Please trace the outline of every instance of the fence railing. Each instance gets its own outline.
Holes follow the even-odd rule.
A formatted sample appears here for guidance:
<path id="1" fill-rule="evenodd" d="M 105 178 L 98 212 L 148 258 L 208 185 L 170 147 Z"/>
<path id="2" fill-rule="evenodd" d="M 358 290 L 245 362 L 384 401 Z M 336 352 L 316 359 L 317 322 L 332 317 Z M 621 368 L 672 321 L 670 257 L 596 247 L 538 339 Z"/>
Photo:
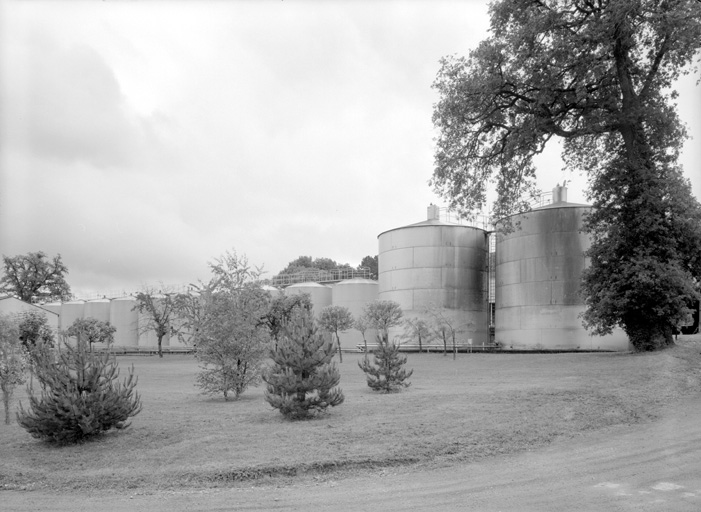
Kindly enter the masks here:
<path id="1" fill-rule="evenodd" d="M 325 283 L 336 282 L 344 280 L 357 278 L 372 279 L 372 271 L 368 268 L 362 267 L 359 269 L 336 269 L 327 271 L 323 270 L 312 269 L 292 274 L 278 274 L 271 279 L 271 284 L 276 287 L 285 287 L 294 284 L 309 282 Z"/>

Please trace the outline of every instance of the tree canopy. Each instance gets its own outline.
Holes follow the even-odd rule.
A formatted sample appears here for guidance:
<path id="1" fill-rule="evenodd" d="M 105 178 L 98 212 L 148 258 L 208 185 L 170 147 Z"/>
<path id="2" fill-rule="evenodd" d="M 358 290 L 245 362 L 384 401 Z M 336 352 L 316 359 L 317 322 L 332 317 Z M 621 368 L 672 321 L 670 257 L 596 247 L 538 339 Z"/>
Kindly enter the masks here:
<path id="1" fill-rule="evenodd" d="M 212 279 L 200 288 L 195 309 L 187 307 L 178 311 L 191 334 L 191 339 L 196 347 L 195 355 L 201 365 L 196 384 L 207 394 L 222 394 L 227 401 L 231 391 L 236 399 L 251 385 L 256 385 L 260 382 L 263 361 L 269 349 L 270 331 L 265 323 L 270 307 L 270 297 L 262 287 L 260 279 L 262 269 L 249 265 L 247 257 L 233 252 L 228 252 L 210 264 Z"/>
<path id="2" fill-rule="evenodd" d="M 445 57 L 434 85 L 440 95 L 432 118 L 439 131 L 432 184 L 461 214 L 469 216 L 485 208 L 488 183 L 495 183 L 498 196 L 491 212 L 497 219 L 525 210 L 536 193 L 533 159 L 555 135 L 562 140 L 564 164 L 571 170 L 588 173 L 593 212 L 585 224 L 594 241 L 590 250 L 591 266 L 584 274 L 585 325 L 600 335 L 620 325 L 638 349 L 657 348 L 671 342 L 671 331 L 689 312 L 687 305 L 699 296 L 700 207 L 676 161 L 686 132 L 676 113 L 674 83 L 681 74 L 689 72 L 701 47 L 701 2 L 690 0 L 500 0 L 490 5 L 491 35 L 466 57 Z"/>
<path id="3" fill-rule="evenodd" d="M 371 279 L 377 279 L 378 269 L 378 256 L 368 256 L 362 258 L 361 262 L 355 269 L 347 263 L 339 263 L 332 259 L 324 257 L 316 258 L 309 256 L 300 256 L 287 264 L 287 266 L 277 275 L 294 274 L 302 273 L 308 271 L 327 271 L 325 272 L 359 270 L 362 268 L 369 268 L 371 275 Z"/>
<path id="4" fill-rule="evenodd" d="M 48 301 L 66 301 L 71 299 L 70 287 L 64 278 L 69 269 L 63 264 L 60 253 L 51 259 L 44 252 L 40 251 L 10 257 L 3 255 L 4 273 L 0 281 L 0 293 L 6 293 L 29 303 L 34 303 Z"/>
<path id="5" fill-rule="evenodd" d="M 498 194 L 493 213 L 498 217 L 527 209 L 529 197 L 536 194 L 533 159 L 553 136 L 562 137 L 565 161 L 571 168 L 597 174 L 610 157 L 610 149 L 624 145 L 628 161 L 649 158 L 642 149 L 646 145 L 656 155 L 675 157 L 685 133 L 674 110 L 674 81 L 689 68 L 701 45 L 701 2 L 690 0 L 653 1 L 649 0 L 501 0 L 490 5 L 491 35 L 466 57 L 444 57 L 434 85 L 440 96 L 432 118 L 439 131 L 432 184 L 458 210 L 467 215 L 481 211 L 486 206 L 486 186 L 495 181 Z"/>

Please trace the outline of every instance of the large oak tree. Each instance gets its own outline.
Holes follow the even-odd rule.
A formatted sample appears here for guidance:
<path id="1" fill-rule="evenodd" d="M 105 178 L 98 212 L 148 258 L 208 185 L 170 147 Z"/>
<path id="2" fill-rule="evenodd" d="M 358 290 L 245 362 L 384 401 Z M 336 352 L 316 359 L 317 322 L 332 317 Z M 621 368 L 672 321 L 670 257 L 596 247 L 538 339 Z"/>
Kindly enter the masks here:
<path id="1" fill-rule="evenodd" d="M 70 300 L 71 296 L 70 287 L 65 279 L 68 269 L 62 262 L 60 254 L 50 259 L 44 252 L 40 251 L 10 257 L 3 254 L 4 273 L 0 281 L 0 292 L 9 294 L 29 303 L 60 301 Z"/>
<path id="2" fill-rule="evenodd" d="M 689 313 L 688 305 L 699 298 L 701 234 L 701 210 L 676 160 L 686 132 L 675 111 L 674 81 L 690 70 L 701 47 L 701 2 L 694 0 L 503 0 L 491 4 L 491 35 L 466 57 L 445 57 L 434 86 L 441 95 L 434 112 L 434 123 L 439 130 L 433 186 L 466 216 L 484 209 L 488 183 L 495 182 L 498 196 L 492 212 L 498 218 L 526 210 L 536 191 L 533 159 L 553 136 L 562 139 L 564 163 L 571 169 L 588 173 L 593 212 L 585 225 L 593 240 L 590 268 L 584 273 L 582 291 L 587 307 L 584 322 L 594 333 L 604 334 L 621 325 L 637 349 L 655 349 L 671 343 L 673 330 Z"/>

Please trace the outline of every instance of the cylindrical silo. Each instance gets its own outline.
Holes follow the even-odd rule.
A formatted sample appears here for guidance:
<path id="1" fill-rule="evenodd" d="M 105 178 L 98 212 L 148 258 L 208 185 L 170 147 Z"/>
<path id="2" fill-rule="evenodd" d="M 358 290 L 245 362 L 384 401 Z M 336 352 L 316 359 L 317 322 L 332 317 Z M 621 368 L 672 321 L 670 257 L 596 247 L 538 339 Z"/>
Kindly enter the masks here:
<path id="1" fill-rule="evenodd" d="M 270 285 L 264 285 L 263 284 L 262 289 L 270 294 L 271 298 L 275 298 L 281 296 L 283 293 L 280 289 Z"/>
<path id="2" fill-rule="evenodd" d="M 67 330 L 73 323 L 76 319 L 83 318 L 84 315 L 85 301 L 79 300 L 75 300 L 73 301 L 66 302 L 61 305 L 60 322 L 60 330 L 63 331 Z"/>
<path id="3" fill-rule="evenodd" d="M 456 341 L 463 345 L 471 340 L 476 344 L 487 343 L 488 329 L 486 286 L 488 247 L 488 233 L 482 229 L 440 221 L 436 207 L 429 207 L 429 217 L 426 221 L 390 230 L 379 234 L 379 299 L 396 301 L 401 306 L 405 319 L 414 318 L 422 319 L 431 324 L 439 314 L 444 316 L 457 334 Z M 401 326 L 390 330 L 390 339 L 400 336 L 404 330 Z"/>
<path id="4" fill-rule="evenodd" d="M 332 305 L 346 307 L 351 313 L 355 319 L 361 316 L 366 305 L 379 297 L 379 282 L 372 280 L 356 278 L 342 281 L 332 287 Z M 339 334 L 340 341 L 342 349 L 355 349 L 358 345 L 363 343 L 363 334 L 355 329 L 350 329 L 347 331 Z M 365 339 L 370 343 L 376 343 L 375 338 L 376 334 L 375 330 L 369 330 L 365 332 Z"/>
<path id="5" fill-rule="evenodd" d="M 55 333 L 60 329 L 60 322 L 62 306 L 61 302 L 51 302 L 53 303 L 42 304 L 40 307 L 50 312 L 56 314 L 50 314 L 46 315 L 49 324 Z"/>
<path id="6" fill-rule="evenodd" d="M 313 282 L 305 282 L 291 285 L 285 288 L 285 295 L 289 296 L 306 293 L 310 295 L 313 307 L 312 310 L 315 316 L 318 316 L 321 309 L 332 304 L 332 287 Z"/>
<path id="7" fill-rule="evenodd" d="M 629 343 L 623 331 L 617 330 L 610 336 L 591 336 L 583 327 L 580 315 L 585 308 L 579 293 L 581 274 L 587 263 L 584 252 L 591 246 L 589 236 L 582 232 L 583 216 L 590 210 L 591 206 L 566 202 L 566 189 L 558 186 L 553 193 L 553 203 L 513 217 L 514 230 L 508 234 L 497 233 L 496 253 L 495 340 L 506 350 L 629 350 Z"/>
<path id="8" fill-rule="evenodd" d="M 58 315 L 62 314 L 61 313 L 62 304 L 59 302 L 53 302 L 51 303 L 41 304 L 40 307 L 47 310 L 57 314 Z"/>
<path id="9" fill-rule="evenodd" d="M 109 322 L 110 318 L 110 299 L 98 299 L 96 300 L 91 300 L 86 302 L 84 306 L 83 317 L 86 318 L 94 318 L 103 322 Z"/>
<path id="10" fill-rule="evenodd" d="M 138 312 L 134 309 L 136 302 L 135 297 L 125 297 L 113 299 L 110 304 L 110 322 L 116 329 L 114 336 L 114 346 L 138 346 Z"/>

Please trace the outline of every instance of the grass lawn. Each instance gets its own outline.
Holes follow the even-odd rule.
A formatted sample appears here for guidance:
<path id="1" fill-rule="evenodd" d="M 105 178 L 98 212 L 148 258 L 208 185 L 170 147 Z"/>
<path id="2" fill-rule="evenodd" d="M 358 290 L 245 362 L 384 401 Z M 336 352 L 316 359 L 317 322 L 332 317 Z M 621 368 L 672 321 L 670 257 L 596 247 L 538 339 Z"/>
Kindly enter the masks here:
<path id="1" fill-rule="evenodd" d="M 357 364 L 360 354 L 345 354 L 341 370 L 345 402 L 317 420 L 290 422 L 270 407 L 263 397 L 263 388 L 251 388 L 237 402 L 203 396 L 193 384 L 198 368 L 193 356 L 119 357 L 121 368 L 134 364 L 144 408 L 127 430 L 109 433 L 100 438 L 83 444 L 59 447 L 34 439 L 15 423 L 0 426 L 0 489 L 152 489 L 215 486 L 267 476 L 280 476 L 338 468 L 358 469 L 416 463 L 449 464 L 540 447 L 561 436 L 575 436 L 586 431 L 649 421 L 662 415 L 666 404 L 701 390 L 701 336 L 681 338 L 676 347 L 659 353 L 643 354 L 590 353 L 583 354 L 459 354 L 457 360 L 438 354 L 410 354 L 407 366 L 414 369 L 411 387 L 397 394 L 378 394 L 369 389 Z M 16 389 L 14 405 L 19 399 L 26 405 L 26 390 Z"/>

